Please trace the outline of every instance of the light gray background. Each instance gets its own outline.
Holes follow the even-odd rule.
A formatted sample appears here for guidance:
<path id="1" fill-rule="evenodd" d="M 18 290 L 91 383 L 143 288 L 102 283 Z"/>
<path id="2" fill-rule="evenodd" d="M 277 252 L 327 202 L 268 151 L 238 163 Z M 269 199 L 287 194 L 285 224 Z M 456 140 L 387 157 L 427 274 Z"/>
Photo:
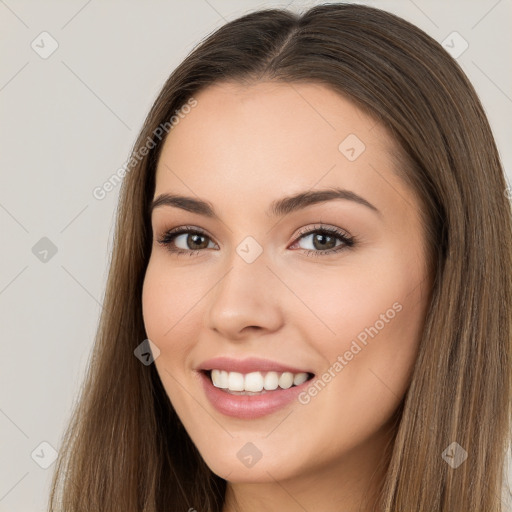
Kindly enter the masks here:
<path id="1" fill-rule="evenodd" d="M 90 354 L 103 298 L 119 186 L 100 202 L 91 193 L 124 164 L 147 112 L 170 72 L 203 37 L 229 20 L 261 7 L 286 6 L 289 2 L 195 0 L 186 2 L 73 0 L 65 2 L 0 0 L 0 37 L 3 49 L 0 73 L 1 131 L 2 149 L 0 153 L 0 217 L 2 240 L 0 275 L 0 315 L 2 356 L 0 362 L 0 430 L 1 434 L 0 511 L 45 511 L 53 464 L 45 471 L 32 458 L 44 463 L 51 451 L 39 443 L 46 442 L 57 449 Z M 444 1 L 411 0 L 383 1 L 365 2 L 390 11 L 416 24 L 440 42 L 455 30 L 470 44 L 458 60 L 477 90 L 489 116 L 505 168 L 510 172 L 512 160 L 510 138 L 512 113 L 511 30 L 512 0 Z M 30 45 L 45 30 L 58 42 L 58 49 L 45 60 Z M 33 254 L 32 248 L 43 236 L 51 239 L 58 252 L 44 263 Z M 298 11 L 315 3 L 296 0 L 289 7 Z"/>

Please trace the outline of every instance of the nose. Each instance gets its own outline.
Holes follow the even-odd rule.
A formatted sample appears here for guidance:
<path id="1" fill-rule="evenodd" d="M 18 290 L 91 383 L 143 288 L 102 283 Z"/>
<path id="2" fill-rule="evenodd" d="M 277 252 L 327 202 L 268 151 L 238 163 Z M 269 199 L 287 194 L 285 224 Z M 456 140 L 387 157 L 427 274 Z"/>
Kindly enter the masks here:
<path id="1" fill-rule="evenodd" d="M 236 254 L 230 261 L 230 267 L 218 281 L 206 299 L 208 303 L 205 322 L 207 328 L 213 330 L 226 339 L 241 340 L 257 331 L 263 333 L 277 331 L 283 323 L 283 314 L 282 305 L 287 299 L 284 286 L 268 265 L 268 261 L 263 254 L 250 264 Z"/>

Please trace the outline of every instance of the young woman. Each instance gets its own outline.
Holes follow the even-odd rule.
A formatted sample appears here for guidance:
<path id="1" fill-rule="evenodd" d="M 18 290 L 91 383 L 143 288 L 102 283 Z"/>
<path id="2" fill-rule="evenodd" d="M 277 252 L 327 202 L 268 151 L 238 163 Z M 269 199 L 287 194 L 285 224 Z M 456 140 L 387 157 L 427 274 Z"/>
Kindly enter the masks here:
<path id="1" fill-rule="evenodd" d="M 278 9 L 256 11 L 226 24 L 202 42 L 170 76 L 145 121 L 124 176 L 110 273 L 93 358 L 83 391 L 61 447 L 49 505 L 51 511 L 256 511 L 503 512 L 504 470 L 510 440 L 512 261 L 512 223 L 505 178 L 486 116 L 474 90 L 459 66 L 437 42 L 409 23 L 387 12 L 360 5 L 331 4 L 315 6 L 301 15 Z"/>

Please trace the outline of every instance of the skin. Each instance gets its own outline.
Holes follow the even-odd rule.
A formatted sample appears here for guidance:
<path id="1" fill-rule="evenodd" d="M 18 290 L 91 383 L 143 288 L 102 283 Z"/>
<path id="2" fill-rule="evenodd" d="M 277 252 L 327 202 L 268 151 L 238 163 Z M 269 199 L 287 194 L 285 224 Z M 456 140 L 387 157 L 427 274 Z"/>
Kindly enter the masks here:
<path id="1" fill-rule="evenodd" d="M 157 166 L 155 198 L 166 192 L 201 198 L 212 204 L 220 221 L 170 206 L 155 207 L 152 216 L 154 242 L 143 288 L 143 312 L 147 335 L 161 351 L 155 363 L 166 392 L 195 445 L 212 471 L 229 482 L 223 512 L 282 510 L 362 511 L 372 509 L 370 501 L 383 474 L 378 464 L 392 435 L 388 423 L 408 388 L 430 295 L 418 198 L 395 174 L 395 165 L 389 153 L 395 143 L 388 133 L 349 101 L 323 85 L 261 82 L 248 86 L 228 82 L 210 86 L 195 96 L 199 104 L 173 128 L 166 140 Z M 314 371 L 316 379 L 330 369 L 334 376 L 306 405 L 295 401 L 275 413 L 252 420 L 228 417 L 216 411 L 206 398 L 195 369 L 203 360 L 224 355 L 236 358 L 261 357 Z M 375 206 L 380 214 L 354 201 L 338 199 L 315 204 L 277 219 L 264 214 L 272 201 L 301 191 L 338 187 L 353 191 Z M 167 230 L 186 225 L 204 229 L 208 236 L 197 255 L 175 255 L 157 241 Z M 314 257 L 306 252 L 322 249 L 313 243 L 313 235 L 297 236 L 301 227 L 314 229 L 320 224 L 342 229 L 357 240 L 352 248 Z M 374 325 L 396 302 L 402 307 L 352 359 L 337 373 L 332 366 L 365 328 Z M 236 247 L 249 235 L 264 249 L 261 255 L 250 265 L 236 253 Z M 352 162 L 337 147 L 351 133 L 365 144 L 365 150 Z M 236 455 L 248 441 L 257 446 L 262 458 L 248 469 Z M 183 234 L 173 242 L 185 251 L 202 244 Z M 326 248 L 337 248 L 343 243 L 334 238 Z"/>

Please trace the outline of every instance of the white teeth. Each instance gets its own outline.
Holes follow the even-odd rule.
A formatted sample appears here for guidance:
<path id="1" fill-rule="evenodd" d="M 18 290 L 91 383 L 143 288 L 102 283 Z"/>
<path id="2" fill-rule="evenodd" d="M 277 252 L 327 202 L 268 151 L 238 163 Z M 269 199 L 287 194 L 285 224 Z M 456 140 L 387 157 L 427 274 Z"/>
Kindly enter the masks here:
<path id="1" fill-rule="evenodd" d="M 267 372 L 264 379 L 264 386 L 265 390 L 273 390 L 277 389 L 279 380 L 279 376 L 278 376 L 277 372 Z"/>
<path id="2" fill-rule="evenodd" d="M 245 375 L 244 384 L 245 384 L 244 391 L 260 392 L 263 388 L 263 377 L 260 372 L 253 372 Z"/>
<path id="3" fill-rule="evenodd" d="M 245 391 L 252 392 L 271 391 L 278 388 L 287 389 L 295 385 L 299 385 L 305 382 L 308 378 L 308 374 L 304 372 L 294 374 L 290 372 L 284 372 L 280 373 L 272 371 L 265 374 L 261 372 L 252 372 L 247 374 L 243 374 L 238 372 L 228 372 L 224 370 L 213 369 L 211 372 L 211 379 L 214 386 L 223 389 L 230 391 L 244 392 Z"/>
<path id="4" fill-rule="evenodd" d="M 295 385 L 299 385 L 305 382 L 308 378 L 308 374 L 306 373 L 298 373 L 300 374 L 296 374 L 293 379 L 293 384 Z"/>
<path id="5" fill-rule="evenodd" d="M 228 389 L 234 391 L 244 391 L 244 375 L 240 373 L 234 372 L 229 372 L 228 377 Z"/>
<path id="6" fill-rule="evenodd" d="M 292 373 L 288 372 L 283 372 L 279 379 L 279 386 L 284 389 L 286 389 L 290 388 L 293 384 L 294 375 Z"/>
<path id="7" fill-rule="evenodd" d="M 212 370 L 212 381 L 215 386 L 221 388 L 228 388 L 228 372 L 223 370 Z"/>

